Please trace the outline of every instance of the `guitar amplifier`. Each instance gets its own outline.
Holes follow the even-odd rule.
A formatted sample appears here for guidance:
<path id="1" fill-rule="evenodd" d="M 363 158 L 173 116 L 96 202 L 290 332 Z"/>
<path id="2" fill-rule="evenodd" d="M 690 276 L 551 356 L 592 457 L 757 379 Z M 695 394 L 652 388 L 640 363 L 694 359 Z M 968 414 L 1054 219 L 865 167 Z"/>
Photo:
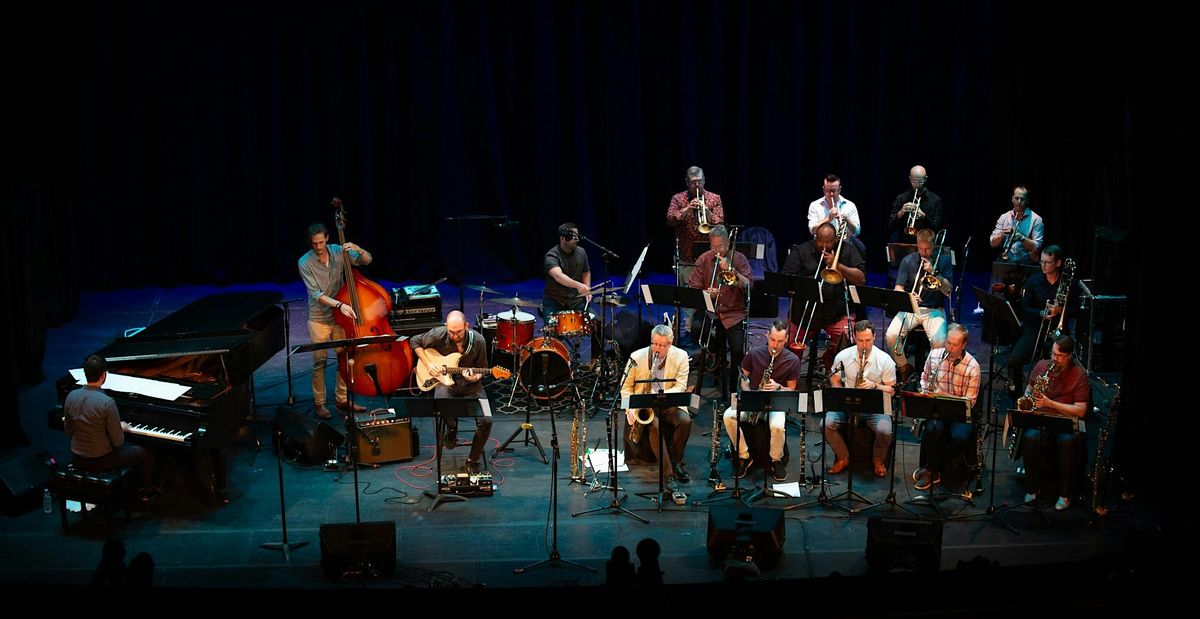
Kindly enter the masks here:
<path id="1" fill-rule="evenodd" d="M 357 413 L 355 417 L 358 428 L 357 438 L 358 462 L 376 464 L 411 460 L 419 454 L 419 433 L 412 425 L 411 417 L 397 417 L 394 411 L 389 410 L 382 414 L 369 412 Z"/>
<path id="2" fill-rule="evenodd" d="M 391 293 L 393 308 L 389 315 L 389 321 L 394 331 L 399 332 L 400 328 L 416 323 L 441 323 L 443 319 L 442 314 L 442 303 L 439 291 L 436 286 L 406 286 L 402 288 L 392 288 Z M 412 294 L 423 289 L 429 289 L 421 294 Z"/>

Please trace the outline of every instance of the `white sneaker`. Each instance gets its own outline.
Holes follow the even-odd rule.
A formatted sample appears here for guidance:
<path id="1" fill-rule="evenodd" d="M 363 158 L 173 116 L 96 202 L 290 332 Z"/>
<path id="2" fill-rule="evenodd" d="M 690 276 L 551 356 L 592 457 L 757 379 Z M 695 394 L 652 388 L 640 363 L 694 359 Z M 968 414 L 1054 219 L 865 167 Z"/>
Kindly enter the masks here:
<path id="1" fill-rule="evenodd" d="M 1024 495 L 1024 503 L 1030 503 L 1036 501 L 1037 497 L 1036 493 L 1028 493 Z"/>
<path id="2" fill-rule="evenodd" d="M 1055 511 L 1061 511 L 1065 510 L 1069 508 L 1071 502 L 1070 498 L 1066 497 L 1059 497 L 1055 504 Z"/>

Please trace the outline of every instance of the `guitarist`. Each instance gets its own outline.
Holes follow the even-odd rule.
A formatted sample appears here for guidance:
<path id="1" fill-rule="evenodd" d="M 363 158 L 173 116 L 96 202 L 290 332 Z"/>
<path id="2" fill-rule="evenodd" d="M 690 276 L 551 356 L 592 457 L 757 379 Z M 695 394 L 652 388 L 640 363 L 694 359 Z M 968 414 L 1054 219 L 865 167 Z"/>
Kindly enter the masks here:
<path id="1" fill-rule="evenodd" d="M 447 315 L 444 326 L 436 327 L 410 340 L 415 355 L 431 372 L 432 376 L 441 376 L 446 369 L 430 355 L 430 350 L 442 356 L 457 353 L 461 355 L 459 366 L 468 368 L 485 367 L 487 362 L 483 336 L 471 328 L 462 312 L 454 310 Z M 438 384 L 434 391 L 434 398 L 463 397 L 479 398 L 486 396 L 481 381 L 483 374 L 468 370 L 453 375 L 453 386 Z M 477 425 L 466 465 L 468 473 L 475 474 L 479 472 L 482 453 L 491 431 L 492 423 L 490 412 L 485 410 L 485 416 L 476 419 Z M 453 449 L 457 444 L 457 418 L 447 418 L 443 444 L 445 449 Z"/>

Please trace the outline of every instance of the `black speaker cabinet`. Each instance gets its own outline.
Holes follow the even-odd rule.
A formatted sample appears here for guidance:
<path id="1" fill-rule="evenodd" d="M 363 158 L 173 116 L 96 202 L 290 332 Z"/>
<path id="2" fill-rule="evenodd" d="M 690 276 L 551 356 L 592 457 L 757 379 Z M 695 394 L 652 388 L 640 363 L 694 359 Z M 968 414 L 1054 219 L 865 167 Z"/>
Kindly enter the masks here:
<path id="1" fill-rule="evenodd" d="M 709 511 L 707 541 L 708 554 L 715 560 L 722 561 L 726 559 L 753 562 L 760 568 L 771 568 L 779 561 L 785 539 L 783 509 L 759 508 L 740 506 L 712 506 Z"/>
<path id="2" fill-rule="evenodd" d="M 412 460 L 419 453 L 419 441 L 418 434 L 412 427 L 411 418 L 396 418 L 393 412 L 383 416 L 373 416 L 369 413 L 360 413 L 355 417 L 360 431 L 356 435 L 359 462 L 373 464 Z"/>
<path id="3" fill-rule="evenodd" d="M 327 423 L 304 416 L 289 407 L 282 406 L 277 409 L 274 424 L 275 431 L 281 433 L 282 443 L 276 447 L 283 450 L 283 457 L 294 462 L 307 465 L 322 464 L 335 457 L 337 448 L 345 441 L 344 436 Z"/>
<path id="4" fill-rule="evenodd" d="M 896 569 L 935 573 L 939 568 L 942 543 L 942 521 L 936 520 L 893 518 L 876 515 L 868 518 L 866 555 L 869 572 L 880 573 Z"/>
<path id="5" fill-rule="evenodd" d="M 31 497 L 39 494 L 49 483 L 50 469 L 53 459 L 45 449 L 32 447 L 5 449 L 0 455 L 0 502 L 8 509 L 29 506 L 37 501 L 31 502 Z"/>
<path id="6" fill-rule="evenodd" d="M 351 573 L 368 573 L 387 574 L 393 572 L 396 564 L 397 546 L 395 523 L 391 521 L 320 525 L 320 535 L 321 564 L 327 578 L 338 579 Z"/>

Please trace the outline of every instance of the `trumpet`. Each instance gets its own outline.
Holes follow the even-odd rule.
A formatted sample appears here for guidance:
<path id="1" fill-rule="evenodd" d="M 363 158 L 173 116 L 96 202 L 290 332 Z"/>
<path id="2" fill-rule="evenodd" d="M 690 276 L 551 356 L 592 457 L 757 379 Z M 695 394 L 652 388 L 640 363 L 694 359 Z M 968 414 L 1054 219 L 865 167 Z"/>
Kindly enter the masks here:
<path id="1" fill-rule="evenodd" d="M 913 209 L 909 212 L 904 233 L 910 236 L 915 236 L 917 231 L 916 224 L 918 218 L 924 216 L 924 212 L 920 210 L 920 204 L 922 197 L 919 193 L 919 189 L 914 191 Z"/>
<path id="2" fill-rule="evenodd" d="M 1001 256 L 1001 261 L 1006 262 L 1010 261 L 1012 249 L 1015 242 L 1020 242 L 1026 237 L 1017 230 L 1018 223 L 1014 212 L 1013 221 L 1013 228 L 1004 246 Z"/>
<path id="3" fill-rule="evenodd" d="M 701 189 L 697 188 L 697 194 L 696 199 L 700 200 L 700 206 L 697 210 L 697 229 L 699 233 L 706 235 L 710 233 L 713 227 L 708 220 L 708 210 L 705 203 L 705 199 Z"/>

